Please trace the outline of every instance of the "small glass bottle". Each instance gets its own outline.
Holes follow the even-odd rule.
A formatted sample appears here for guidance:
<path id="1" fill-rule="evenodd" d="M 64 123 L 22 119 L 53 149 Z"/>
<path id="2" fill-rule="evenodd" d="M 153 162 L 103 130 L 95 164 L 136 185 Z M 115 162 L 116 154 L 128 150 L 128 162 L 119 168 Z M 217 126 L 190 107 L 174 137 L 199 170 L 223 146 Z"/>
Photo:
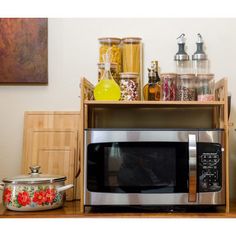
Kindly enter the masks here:
<path id="1" fill-rule="evenodd" d="M 191 63 L 189 59 L 189 55 L 185 52 L 185 43 L 186 41 L 185 34 L 182 34 L 177 38 L 178 42 L 178 51 L 175 55 L 174 58 L 176 70 L 177 75 L 178 74 L 186 74 L 191 73 Z"/>
<path id="2" fill-rule="evenodd" d="M 160 90 L 161 92 L 160 78 L 158 72 L 158 63 L 157 61 L 153 61 L 150 70 L 148 67 L 148 76 L 149 80 L 147 84 L 144 86 L 143 91 L 144 100 L 149 101 L 160 101 Z"/>
<path id="3" fill-rule="evenodd" d="M 195 74 L 195 75 L 202 74 L 208 74 L 209 72 L 209 61 L 208 61 L 206 53 L 204 52 L 203 45 L 203 41 L 202 37 L 200 33 L 198 33 L 198 38 L 196 43 L 197 47 L 196 51 L 192 56 L 193 66 L 193 70 Z"/>

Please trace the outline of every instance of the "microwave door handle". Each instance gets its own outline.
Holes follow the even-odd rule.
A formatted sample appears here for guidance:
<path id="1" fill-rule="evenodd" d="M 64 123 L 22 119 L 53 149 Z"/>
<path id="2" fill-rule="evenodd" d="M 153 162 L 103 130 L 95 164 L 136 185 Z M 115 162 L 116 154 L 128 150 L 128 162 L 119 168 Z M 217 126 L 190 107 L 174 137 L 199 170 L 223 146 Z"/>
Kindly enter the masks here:
<path id="1" fill-rule="evenodd" d="M 189 151 L 189 186 L 188 201 L 191 202 L 196 202 L 197 200 L 197 156 L 196 139 L 196 135 L 194 134 L 189 134 L 188 140 L 189 146 L 188 145 Z"/>

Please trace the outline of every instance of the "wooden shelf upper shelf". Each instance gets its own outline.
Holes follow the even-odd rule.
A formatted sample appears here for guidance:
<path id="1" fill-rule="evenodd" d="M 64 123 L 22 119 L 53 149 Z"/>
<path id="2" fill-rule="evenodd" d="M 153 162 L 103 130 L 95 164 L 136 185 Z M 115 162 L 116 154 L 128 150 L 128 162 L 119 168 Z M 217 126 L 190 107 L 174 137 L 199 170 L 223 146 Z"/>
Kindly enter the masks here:
<path id="1" fill-rule="evenodd" d="M 100 101 L 90 100 L 86 100 L 85 99 L 84 104 L 91 105 L 146 105 L 144 106 L 153 105 L 160 106 L 158 105 L 171 106 L 179 105 L 184 106 L 220 106 L 225 104 L 224 101 L 211 101 L 207 102 L 193 101 Z"/>

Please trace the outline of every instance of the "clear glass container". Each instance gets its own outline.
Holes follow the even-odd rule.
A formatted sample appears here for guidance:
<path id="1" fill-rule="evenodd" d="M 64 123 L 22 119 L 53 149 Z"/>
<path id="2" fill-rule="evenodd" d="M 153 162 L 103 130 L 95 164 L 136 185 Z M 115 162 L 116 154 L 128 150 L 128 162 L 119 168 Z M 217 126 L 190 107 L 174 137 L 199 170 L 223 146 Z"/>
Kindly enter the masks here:
<path id="1" fill-rule="evenodd" d="M 188 74 L 192 73 L 192 68 L 191 61 L 189 60 L 177 60 L 176 62 L 175 60 L 176 73 L 179 74 Z"/>
<path id="2" fill-rule="evenodd" d="M 125 73 L 120 73 L 119 82 L 120 89 L 121 93 L 121 100 L 127 101 L 131 101 L 140 100 L 140 91 L 139 74 L 137 73 L 131 73 L 123 72 Z"/>
<path id="3" fill-rule="evenodd" d="M 214 101 L 215 99 L 215 87 L 214 74 L 198 74 L 197 79 L 197 100 L 200 101 Z"/>
<path id="4" fill-rule="evenodd" d="M 102 63 L 104 62 L 104 57 L 107 51 L 110 50 L 110 62 L 113 63 L 117 63 L 117 71 L 118 73 L 122 71 L 121 64 L 121 46 L 120 48 L 121 39 L 119 38 L 111 38 L 105 37 L 107 38 L 100 38 L 98 39 L 100 44 L 99 53 L 99 62 Z"/>
<path id="5" fill-rule="evenodd" d="M 110 71 L 112 75 L 113 79 L 117 82 L 116 83 L 120 82 L 118 80 L 119 75 L 117 71 L 118 69 L 118 64 L 116 63 L 111 63 L 110 66 Z M 105 63 L 100 63 L 96 64 L 98 65 L 98 82 L 100 81 L 105 71 Z"/>
<path id="6" fill-rule="evenodd" d="M 176 99 L 176 89 L 177 83 L 176 85 L 177 79 L 177 74 L 173 73 L 164 73 L 166 74 L 161 74 L 161 100 L 166 101 L 175 101 Z"/>
<path id="7" fill-rule="evenodd" d="M 193 60 L 192 62 L 193 74 L 194 72 L 196 76 L 199 74 L 208 74 L 209 72 L 209 61 L 207 60 Z"/>
<path id="8" fill-rule="evenodd" d="M 195 75 L 193 74 L 181 74 L 177 75 L 177 85 L 176 96 L 176 100 L 181 101 L 192 101 L 196 100 L 196 92 L 195 79 Z"/>
<path id="9" fill-rule="evenodd" d="M 128 72 L 139 73 L 139 75 L 141 75 L 142 59 L 142 55 L 141 38 L 136 37 L 132 38 L 130 37 L 128 38 L 123 38 L 122 41 L 122 56 L 123 68 L 123 72 Z"/>

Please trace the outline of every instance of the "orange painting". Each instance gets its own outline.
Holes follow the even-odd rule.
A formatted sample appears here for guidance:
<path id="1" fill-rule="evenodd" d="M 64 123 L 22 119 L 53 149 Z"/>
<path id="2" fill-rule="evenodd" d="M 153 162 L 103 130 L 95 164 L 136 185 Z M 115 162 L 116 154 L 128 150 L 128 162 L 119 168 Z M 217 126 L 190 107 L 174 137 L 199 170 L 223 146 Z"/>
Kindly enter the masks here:
<path id="1" fill-rule="evenodd" d="M 0 84 L 19 83 L 32 83 L 47 84 L 48 80 L 48 23 L 46 18 L 0 18 Z"/>

